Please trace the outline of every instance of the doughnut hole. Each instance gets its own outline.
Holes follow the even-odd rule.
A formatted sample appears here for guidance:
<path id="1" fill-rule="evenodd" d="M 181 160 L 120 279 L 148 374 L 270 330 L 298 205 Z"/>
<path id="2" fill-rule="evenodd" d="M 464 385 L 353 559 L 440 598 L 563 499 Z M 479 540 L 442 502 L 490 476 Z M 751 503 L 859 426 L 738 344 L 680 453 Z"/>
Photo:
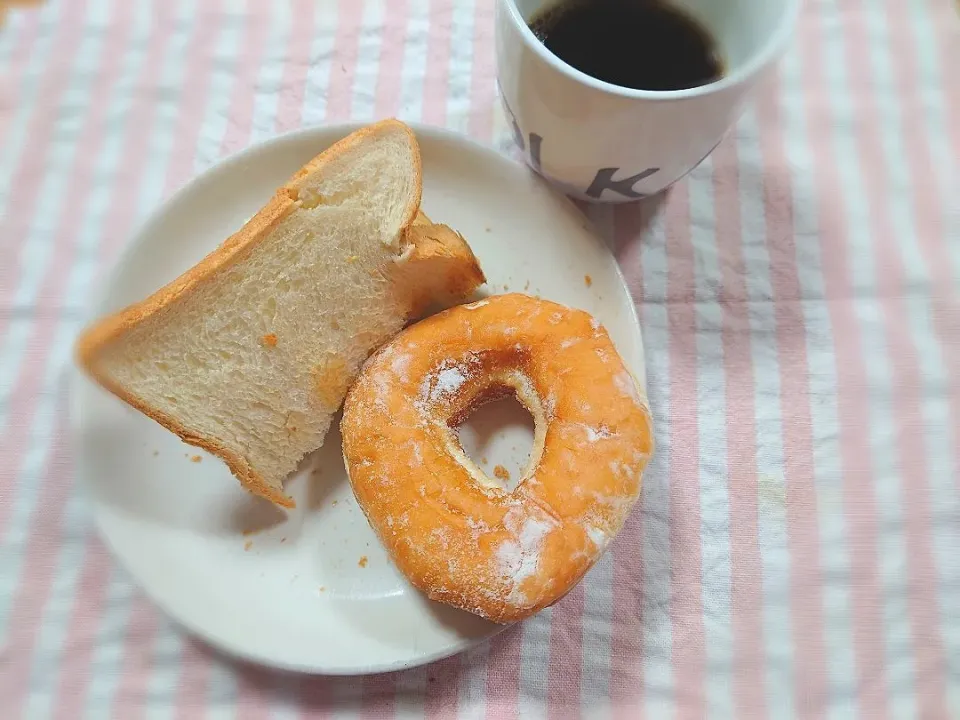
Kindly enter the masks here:
<path id="1" fill-rule="evenodd" d="M 455 430 L 464 452 L 490 480 L 508 492 L 515 490 L 528 467 L 533 443 L 535 426 L 533 418 L 511 389 L 501 397 L 487 402 L 472 410 Z"/>

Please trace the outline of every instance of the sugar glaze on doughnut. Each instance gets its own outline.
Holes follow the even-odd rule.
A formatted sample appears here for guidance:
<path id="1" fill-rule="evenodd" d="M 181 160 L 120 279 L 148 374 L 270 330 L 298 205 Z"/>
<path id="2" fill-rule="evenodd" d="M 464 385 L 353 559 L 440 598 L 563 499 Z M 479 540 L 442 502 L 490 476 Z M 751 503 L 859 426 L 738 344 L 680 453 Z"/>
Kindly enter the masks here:
<path id="1" fill-rule="evenodd" d="M 344 459 L 357 500 L 400 571 L 427 596 L 501 623 L 523 619 L 561 599 L 595 562 L 624 523 L 640 492 L 642 472 L 653 450 L 651 418 L 645 398 L 603 328 L 590 314 L 520 294 L 508 294 L 453 308 L 409 327 L 370 359 L 346 397 L 342 425 Z M 529 462 L 512 493 L 466 457 L 455 430 L 479 405 L 512 393 L 534 417 L 535 431 Z"/>

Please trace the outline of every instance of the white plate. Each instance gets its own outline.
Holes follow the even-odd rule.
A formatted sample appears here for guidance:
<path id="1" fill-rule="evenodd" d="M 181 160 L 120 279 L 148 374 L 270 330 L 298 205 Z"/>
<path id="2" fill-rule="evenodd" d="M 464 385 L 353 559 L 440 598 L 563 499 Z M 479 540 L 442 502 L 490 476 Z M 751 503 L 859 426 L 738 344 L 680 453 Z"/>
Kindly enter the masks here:
<path id="1" fill-rule="evenodd" d="M 501 627 L 421 597 L 392 566 L 354 500 L 342 464 L 339 433 L 333 430 L 323 446 L 286 485 L 298 504 L 289 514 L 245 493 L 220 461 L 191 447 L 76 374 L 72 402 L 79 477 L 92 496 L 97 525 L 114 554 L 154 602 L 186 628 L 226 652 L 267 665 L 316 673 L 347 674 L 395 670 L 446 657 L 494 635 Z M 434 128 L 418 127 L 424 170 L 423 208 L 435 220 L 461 230 L 474 249 L 488 277 L 487 291 L 522 290 L 594 313 L 608 329 L 623 356 L 642 383 L 645 377 L 642 343 L 634 307 L 615 260 L 578 210 L 520 165 L 461 136 Z M 142 229 L 118 264 L 95 311 L 98 315 L 139 299 L 184 271 L 236 229 L 304 162 L 349 132 L 354 125 L 305 129 L 253 147 L 209 169 L 169 200 Z M 503 405 L 479 412 L 463 432 L 465 447 L 491 467 L 520 468 L 531 434 L 522 413 Z"/>

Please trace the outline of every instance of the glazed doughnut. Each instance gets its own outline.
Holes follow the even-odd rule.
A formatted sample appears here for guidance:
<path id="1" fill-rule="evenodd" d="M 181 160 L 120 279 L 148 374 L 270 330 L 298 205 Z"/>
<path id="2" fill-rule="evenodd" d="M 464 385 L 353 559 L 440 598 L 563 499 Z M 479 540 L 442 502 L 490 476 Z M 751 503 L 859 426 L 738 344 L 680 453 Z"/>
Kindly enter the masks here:
<path id="1" fill-rule="evenodd" d="M 400 571 L 427 596 L 501 623 L 523 619 L 561 599 L 596 561 L 623 524 L 640 492 L 642 472 L 652 452 L 652 424 L 645 397 L 603 328 L 590 314 L 520 294 L 508 294 L 453 308 L 410 326 L 369 360 L 346 398 L 342 423 L 344 460 L 357 500 Z M 489 477 L 464 454 L 455 429 L 478 405 L 513 392 L 534 418 L 535 428 L 529 463 L 512 493 Z"/>

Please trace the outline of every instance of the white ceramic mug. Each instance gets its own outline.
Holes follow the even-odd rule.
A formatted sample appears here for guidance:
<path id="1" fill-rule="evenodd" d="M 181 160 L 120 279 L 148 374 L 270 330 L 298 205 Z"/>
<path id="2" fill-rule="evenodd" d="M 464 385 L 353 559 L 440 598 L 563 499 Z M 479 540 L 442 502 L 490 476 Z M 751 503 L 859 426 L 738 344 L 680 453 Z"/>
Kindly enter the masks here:
<path id="1" fill-rule="evenodd" d="M 738 117 L 752 89 L 782 53 L 792 33 L 802 0 L 671 0 L 697 19 L 715 40 L 724 59 L 725 73 L 718 81 L 699 87 L 675 91 L 642 91 L 618 86 L 594 78 L 561 61 L 537 39 L 526 23 L 542 8 L 556 4 L 559 0 L 497 0 L 496 43 L 500 96 L 518 142 L 532 168 L 572 196 L 595 202 L 625 202 L 658 193 L 686 175 L 709 155 Z"/>

